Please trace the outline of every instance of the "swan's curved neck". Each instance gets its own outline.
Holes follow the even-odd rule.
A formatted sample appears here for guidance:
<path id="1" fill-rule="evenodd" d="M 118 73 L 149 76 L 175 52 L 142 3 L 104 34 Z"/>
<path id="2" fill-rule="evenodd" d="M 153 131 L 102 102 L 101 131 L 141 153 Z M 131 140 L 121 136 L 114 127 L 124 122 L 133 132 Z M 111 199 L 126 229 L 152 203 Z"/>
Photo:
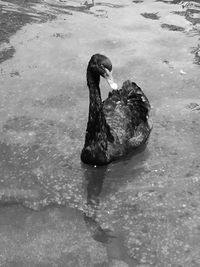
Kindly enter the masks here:
<path id="1" fill-rule="evenodd" d="M 90 100 L 89 109 L 89 116 L 88 121 L 90 124 L 90 126 L 93 126 L 97 131 L 97 126 L 99 129 L 98 128 L 99 132 L 101 129 L 99 128 L 103 121 L 105 124 L 105 120 L 104 115 L 102 109 L 102 102 L 100 89 L 99 85 L 100 81 L 100 75 L 95 73 L 94 73 L 88 69 L 87 74 L 87 83 L 89 90 L 89 96 Z"/>
<path id="2" fill-rule="evenodd" d="M 94 141 L 101 142 L 102 138 L 106 143 L 107 135 L 107 127 L 108 127 L 103 111 L 103 107 L 99 85 L 100 79 L 100 75 L 93 72 L 88 67 L 87 74 L 87 83 L 89 90 L 90 103 L 89 106 L 89 114 L 87 127 L 85 143 L 86 147 L 92 141 Z"/>
<path id="3" fill-rule="evenodd" d="M 101 94 L 99 86 L 100 80 L 100 75 L 94 73 L 89 70 L 87 72 L 87 84 L 89 89 L 90 105 L 89 113 L 94 113 L 94 115 L 97 115 L 97 113 L 101 112 L 102 104 Z M 93 120 L 94 119 L 92 115 L 91 120 Z"/>

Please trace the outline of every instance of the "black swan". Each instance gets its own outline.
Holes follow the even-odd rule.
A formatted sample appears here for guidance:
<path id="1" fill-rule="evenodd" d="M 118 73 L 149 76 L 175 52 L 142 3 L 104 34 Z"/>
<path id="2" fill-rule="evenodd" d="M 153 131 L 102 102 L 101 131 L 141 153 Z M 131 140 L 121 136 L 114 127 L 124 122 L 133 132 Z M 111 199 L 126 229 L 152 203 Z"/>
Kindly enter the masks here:
<path id="1" fill-rule="evenodd" d="M 151 107 L 147 98 L 140 87 L 138 87 L 135 83 L 128 80 L 124 82 L 121 89 L 117 91 L 117 84 L 113 81 L 111 73 L 112 69 L 112 64 L 109 58 L 103 55 L 95 54 L 90 59 L 87 69 L 87 84 L 89 88 L 89 96 L 90 100 L 89 109 L 89 114 L 84 147 L 81 153 L 81 159 L 83 163 L 94 165 L 105 165 L 125 155 L 129 152 L 145 144 L 148 138 L 152 128 L 152 124 L 149 120 L 149 112 Z M 108 98 L 102 102 L 100 89 L 99 85 L 100 81 L 100 76 L 104 77 L 108 82 L 113 90 L 112 92 L 109 92 Z"/>

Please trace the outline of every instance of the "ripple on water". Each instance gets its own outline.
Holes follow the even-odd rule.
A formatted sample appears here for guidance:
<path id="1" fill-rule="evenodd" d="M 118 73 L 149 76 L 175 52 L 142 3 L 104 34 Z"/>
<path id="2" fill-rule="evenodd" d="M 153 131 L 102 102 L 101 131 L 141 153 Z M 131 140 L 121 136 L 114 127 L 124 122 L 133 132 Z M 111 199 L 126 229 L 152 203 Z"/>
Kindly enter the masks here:
<path id="1" fill-rule="evenodd" d="M 157 15 L 158 13 L 159 12 L 155 13 L 141 13 L 142 16 L 149 19 L 155 20 L 159 20 L 160 18 L 161 17 Z"/>
<path id="2" fill-rule="evenodd" d="M 79 150 L 80 144 L 77 137 L 78 131 L 73 131 L 67 127 L 64 123 L 35 119 L 26 116 L 10 118 L 4 125 L 0 145 L 1 152 L 0 159 L 0 168 L 2 173 L 0 198 L 2 203 L 20 203 L 30 208 L 37 209 L 52 204 L 65 204 L 70 198 L 75 205 L 83 204 L 81 192 L 82 176 L 80 171 L 79 160 Z"/>
<path id="3" fill-rule="evenodd" d="M 165 23 L 161 24 L 161 27 L 164 29 L 168 29 L 170 31 L 177 31 L 181 32 L 185 31 L 185 27 L 184 29 L 183 27 L 171 24 L 168 24 Z"/>
<path id="4" fill-rule="evenodd" d="M 10 37 L 14 34 L 26 24 L 28 23 L 35 22 L 45 22 L 49 20 L 55 19 L 55 15 L 47 12 L 43 12 L 39 10 L 35 9 L 37 3 L 40 3 L 40 1 L 10 1 L 5 1 L 7 2 L 1 1 L 0 4 L 0 40 L 0 45 L 2 45 L 2 43 L 9 43 L 9 41 Z M 0 47 L 0 63 L 10 58 L 14 55 L 15 51 L 14 47 L 10 46 L 10 47 L 6 49 L 1 49 Z"/>
<path id="5" fill-rule="evenodd" d="M 26 57 L 32 49 L 33 41 L 29 42 L 27 47 L 21 46 L 25 56 L 21 60 L 27 69 L 23 76 L 11 79 L 9 74 L 4 80 L 6 86 L 2 90 L 2 96 L 7 95 L 13 90 L 14 102 L 4 101 L 5 117 L 11 117 L 4 123 L 0 136 L 0 166 L 1 176 L 0 203 L 19 203 L 27 207 L 37 210 L 50 205 L 65 205 L 65 207 L 44 209 L 41 213 L 22 209 L 21 205 L 1 207 L 1 238 L 0 249 L 4 258 L 0 257 L 1 263 L 7 266 L 67 266 L 136 266 L 177 265 L 188 266 L 192 264 L 198 266 L 199 252 L 199 184 L 199 128 L 199 101 L 197 102 L 199 79 L 195 71 L 199 67 L 193 65 L 190 59 L 185 66 L 187 74 L 182 76 L 174 74 L 170 76 L 160 76 L 164 69 L 175 69 L 177 61 L 181 60 L 191 51 L 190 44 L 196 47 L 194 53 L 198 55 L 196 40 L 176 31 L 167 33 L 163 29 L 159 42 L 156 28 L 160 31 L 160 21 L 148 21 L 140 16 L 142 6 L 133 2 L 125 10 L 115 10 L 116 6 L 100 1 L 89 9 L 75 10 L 65 9 L 61 17 L 54 23 L 47 23 L 41 32 L 41 37 L 50 26 L 56 27 L 48 35 L 48 44 L 63 43 L 65 57 L 71 57 L 72 50 L 75 58 L 85 64 L 92 45 L 94 49 L 106 49 L 118 63 L 115 69 L 119 80 L 127 75 L 139 81 L 148 93 L 154 106 L 154 126 L 147 150 L 136 157 L 129 156 L 125 159 L 109 165 L 105 172 L 96 168 L 90 169 L 81 165 L 79 157 L 84 133 L 80 121 L 87 124 L 87 111 L 86 104 L 88 100 L 85 91 L 74 90 L 75 86 L 61 90 L 59 71 L 51 78 L 55 83 L 54 91 L 49 91 L 45 84 L 36 83 L 38 76 L 34 76 L 28 65 L 36 66 L 36 62 L 26 61 Z M 92 40 L 85 39 L 85 29 L 89 31 L 104 21 L 94 18 L 95 14 L 104 14 L 104 10 L 108 12 L 107 29 L 109 33 L 108 38 L 100 34 Z M 76 6 L 72 2 L 61 0 L 61 6 L 52 7 L 41 3 L 34 4 L 31 8 L 45 10 L 49 14 L 57 15 L 62 13 L 62 5 L 67 5 Z M 115 237 L 111 244 L 96 242 L 98 236 L 94 235 L 97 229 L 111 228 Z M 148 12 L 168 13 L 175 7 L 157 4 L 153 1 L 144 1 L 143 5 L 152 5 Z M 77 20 L 80 25 L 81 45 L 73 46 L 70 52 L 65 41 L 76 43 L 79 36 L 73 23 Z M 23 216 L 24 212 L 30 212 L 30 216 L 25 222 L 18 218 L 21 231 L 12 228 L 11 223 L 15 224 L 18 216 Z M 38 65 L 45 60 L 49 64 L 49 56 L 52 50 L 48 50 L 47 57 L 37 57 Z M 89 210 L 89 203 L 92 210 L 86 226 L 82 216 Z M 12 214 L 6 221 L 3 209 L 14 209 Z M 19 57 L 16 55 L 13 75 L 17 75 Z M 70 24 L 72 35 L 66 36 L 62 25 L 67 28 Z M 33 59 L 40 46 L 35 43 L 34 55 L 27 59 Z M 35 88 L 45 91 L 41 96 L 33 92 Z M 168 15 L 167 23 L 176 23 L 168 20 L 177 16 Z M 74 68 L 71 73 L 81 72 L 79 68 Z M 72 99 L 68 97 L 66 90 L 70 90 Z M 69 211 L 68 206 L 73 207 L 74 215 Z M 70 66 L 78 66 L 73 59 Z M 82 74 L 75 76 L 75 84 Z M 104 33 L 106 28 L 102 27 L 99 33 Z M 124 34 L 131 35 L 128 42 Z M 55 58 L 56 67 L 61 62 Z M 48 69 L 43 72 L 38 66 L 42 76 Z M 15 87 L 15 82 L 19 86 L 22 91 Z M 84 183 L 87 183 L 87 188 L 84 192 Z M 28 3 L 31 1 L 11 1 Z M 51 114 L 57 115 L 54 121 Z M 131 48 L 123 44 L 130 43 Z M 110 40 L 113 35 L 116 41 Z M 175 90 L 180 94 L 178 99 Z M 76 16 L 68 16 L 76 12 Z M 27 30 L 33 30 L 31 25 Z M 27 37 L 22 33 L 22 39 Z M 44 76 L 45 81 L 50 76 Z M 185 254 L 188 260 L 185 264 Z M 21 116 L 15 114 L 27 114 Z M 161 52 L 164 47 L 165 53 Z M 65 22 L 66 17 L 70 19 Z M 114 15 L 109 19 L 110 14 Z"/>

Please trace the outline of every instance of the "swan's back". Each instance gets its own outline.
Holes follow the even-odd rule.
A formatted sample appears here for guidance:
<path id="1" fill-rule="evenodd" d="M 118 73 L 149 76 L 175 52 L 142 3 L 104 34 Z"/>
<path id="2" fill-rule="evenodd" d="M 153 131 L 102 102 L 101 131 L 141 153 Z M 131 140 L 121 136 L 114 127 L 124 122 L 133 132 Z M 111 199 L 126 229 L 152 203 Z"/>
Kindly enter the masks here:
<path id="1" fill-rule="evenodd" d="M 103 108 L 106 120 L 115 139 L 117 143 L 125 145 L 126 142 L 128 146 L 135 146 L 140 145 L 140 143 L 145 142 L 150 132 L 150 128 L 148 124 L 148 117 L 150 109 L 150 105 L 147 98 L 140 87 L 135 83 L 128 80 L 123 83 L 122 89 L 118 90 L 114 90 L 110 92 L 107 99 L 103 103 Z M 140 137 L 138 144 L 138 136 Z M 132 139 L 132 144 L 130 143 Z"/>

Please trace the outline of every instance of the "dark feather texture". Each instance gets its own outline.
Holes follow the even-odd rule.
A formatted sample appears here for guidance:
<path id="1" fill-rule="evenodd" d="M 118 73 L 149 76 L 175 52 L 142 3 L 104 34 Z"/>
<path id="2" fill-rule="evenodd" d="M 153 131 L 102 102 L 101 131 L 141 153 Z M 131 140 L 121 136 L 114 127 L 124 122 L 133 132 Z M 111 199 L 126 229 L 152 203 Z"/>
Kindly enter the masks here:
<path id="1" fill-rule="evenodd" d="M 110 92 L 107 99 L 102 102 L 101 97 L 100 89 L 99 87 L 100 75 L 105 78 L 104 69 L 112 70 L 112 65 L 109 59 L 102 55 L 96 54 L 91 59 L 88 65 L 87 74 L 87 80 L 89 89 L 90 97 L 89 115 L 87 127 L 84 147 L 81 154 L 81 158 L 84 163 L 95 165 L 104 165 L 121 157 L 122 156 L 146 143 L 148 139 L 152 127 L 149 123 L 148 118 L 149 117 L 150 105 L 148 100 L 141 88 L 134 83 L 128 80 L 123 83 L 122 89 Z"/>

